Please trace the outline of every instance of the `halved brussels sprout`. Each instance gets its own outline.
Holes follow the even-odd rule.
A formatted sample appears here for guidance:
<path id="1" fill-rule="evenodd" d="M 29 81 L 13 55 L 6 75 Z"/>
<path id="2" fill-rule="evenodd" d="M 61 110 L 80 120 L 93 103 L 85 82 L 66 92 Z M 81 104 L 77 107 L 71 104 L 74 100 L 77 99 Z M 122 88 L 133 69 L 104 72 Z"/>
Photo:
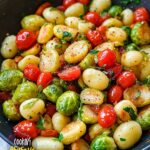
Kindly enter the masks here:
<path id="1" fill-rule="evenodd" d="M 21 83 L 23 78 L 23 73 L 21 71 L 14 69 L 10 69 L 12 70 L 5 70 L 0 73 L 0 90 L 3 91 L 10 91 L 16 88 L 17 86 L 17 85 Z"/>
<path id="2" fill-rule="evenodd" d="M 67 91 L 61 95 L 57 100 L 56 107 L 58 112 L 59 112 L 67 116 L 69 116 L 75 113 L 79 107 L 79 95 L 75 92 L 71 91 Z"/>
<path id="3" fill-rule="evenodd" d="M 9 119 L 7 120 L 16 121 L 17 121 L 21 119 L 21 114 L 20 116 L 19 110 L 12 100 L 8 100 L 4 102 L 2 106 L 3 107 L 3 111 L 4 115 Z"/>
<path id="4" fill-rule="evenodd" d="M 51 101 L 52 102 L 56 103 L 56 102 L 58 98 L 63 92 L 62 88 L 60 86 L 53 84 L 50 85 L 43 90 L 43 93 L 46 95 L 47 99 Z"/>
<path id="5" fill-rule="evenodd" d="M 122 10 L 123 10 L 121 6 L 115 5 L 113 6 L 109 9 L 109 14 L 113 17 L 119 16 L 122 12 Z"/>

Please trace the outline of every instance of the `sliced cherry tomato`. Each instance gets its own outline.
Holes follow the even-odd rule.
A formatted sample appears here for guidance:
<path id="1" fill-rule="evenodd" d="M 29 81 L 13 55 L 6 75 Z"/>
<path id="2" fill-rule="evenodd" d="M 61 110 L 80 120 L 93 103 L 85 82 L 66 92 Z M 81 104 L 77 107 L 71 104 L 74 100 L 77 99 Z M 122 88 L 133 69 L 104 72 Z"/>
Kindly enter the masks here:
<path id="1" fill-rule="evenodd" d="M 103 43 L 103 36 L 99 31 L 95 30 L 89 30 L 87 34 L 86 35 L 88 39 L 92 44 L 94 47 L 102 43 Z"/>
<path id="2" fill-rule="evenodd" d="M 110 78 L 116 78 L 121 74 L 122 70 L 122 65 L 121 65 L 117 63 L 114 65 L 114 66 L 108 69 L 106 69 L 107 73 L 107 76 Z"/>
<path id="3" fill-rule="evenodd" d="M 66 81 L 71 81 L 75 80 L 79 78 L 81 74 L 81 70 L 80 67 L 76 66 L 72 66 L 74 67 L 67 68 L 58 73 L 59 78 Z"/>
<path id="4" fill-rule="evenodd" d="M 66 7 L 65 9 L 65 6 L 61 5 L 56 8 L 61 11 L 65 11 Z"/>
<path id="5" fill-rule="evenodd" d="M 125 89 L 135 84 L 136 82 L 136 77 L 134 73 L 130 71 L 125 71 L 121 73 L 117 80 L 117 84 L 121 86 L 121 87 Z"/>
<path id="6" fill-rule="evenodd" d="M 117 117 L 116 113 L 113 107 L 109 105 L 104 105 L 106 106 L 102 107 L 98 114 L 98 123 L 104 128 L 109 128 L 113 126 L 115 124 Z"/>
<path id="7" fill-rule="evenodd" d="M 94 105 L 89 105 L 90 108 L 93 112 L 98 113 L 100 110 L 101 106 L 100 105 L 92 104 Z"/>
<path id="8" fill-rule="evenodd" d="M 97 26 L 99 26 L 101 23 L 102 22 L 101 19 L 100 15 L 96 12 L 88 12 L 84 17 L 84 19 L 96 25 Z"/>
<path id="9" fill-rule="evenodd" d="M 42 16 L 42 14 L 44 10 L 45 9 L 49 7 L 50 5 L 51 7 L 51 3 L 50 2 L 46 2 L 44 3 L 38 7 L 38 8 L 35 13 L 37 15 Z"/>
<path id="10" fill-rule="evenodd" d="M 78 1 L 74 0 L 63 0 L 63 5 L 66 9 L 67 8 Z"/>
<path id="11" fill-rule="evenodd" d="M 45 130 L 41 130 L 41 136 L 48 137 L 58 137 L 58 135 L 59 135 L 57 131 L 52 129 L 47 129 Z"/>
<path id="12" fill-rule="evenodd" d="M 2 102 L 11 98 L 11 94 L 8 92 L 0 92 L 0 102 Z"/>
<path id="13" fill-rule="evenodd" d="M 109 28 L 107 27 L 102 25 L 97 28 L 97 29 L 101 34 L 105 34 L 107 29 Z"/>
<path id="14" fill-rule="evenodd" d="M 16 64 L 17 63 L 24 58 L 21 56 L 16 56 L 15 59 Z"/>
<path id="15" fill-rule="evenodd" d="M 38 78 L 39 74 L 40 76 L 40 71 L 38 67 L 34 64 L 30 64 L 26 66 L 24 70 L 24 75 L 28 80 L 36 82 Z"/>
<path id="16" fill-rule="evenodd" d="M 134 22 L 150 21 L 148 20 L 150 20 L 150 16 L 148 10 L 145 8 L 143 7 L 139 7 L 141 8 L 136 9 L 134 13 Z"/>
<path id="17" fill-rule="evenodd" d="M 13 131 L 16 136 L 20 138 L 32 138 L 32 139 L 37 137 L 39 132 L 37 128 L 36 129 L 36 124 L 34 122 L 27 120 L 25 120 L 19 123 L 15 126 L 14 125 Z"/>
<path id="18" fill-rule="evenodd" d="M 76 0 L 79 2 L 85 5 L 88 5 L 90 2 L 90 0 Z"/>
<path id="19" fill-rule="evenodd" d="M 67 90 L 71 91 L 75 91 L 76 93 L 76 86 L 74 85 L 68 85 L 67 88 Z"/>
<path id="20" fill-rule="evenodd" d="M 98 63 L 99 67 L 105 67 L 107 69 L 114 66 L 116 62 L 116 55 L 114 51 L 107 49 L 109 50 L 100 51 L 98 54 Z"/>
<path id="21" fill-rule="evenodd" d="M 26 50 L 33 46 L 36 42 L 37 38 L 37 35 L 33 32 L 29 30 L 24 29 L 22 30 L 17 34 L 16 38 L 16 42 L 18 49 L 22 50 Z"/>
<path id="22" fill-rule="evenodd" d="M 37 81 L 37 85 L 42 86 L 44 88 L 48 86 L 51 82 L 53 79 L 52 74 L 49 72 L 43 72 L 45 73 L 41 73 L 38 78 Z"/>
<path id="23" fill-rule="evenodd" d="M 108 94 L 108 101 L 111 103 L 115 103 L 119 102 L 122 98 L 123 94 L 123 90 L 120 86 L 116 85 L 114 86 L 113 86 L 109 89 Z"/>
<path id="24" fill-rule="evenodd" d="M 53 116 L 56 111 L 56 106 L 52 104 L 48 104 L 46 107 L 46 114 L 48 114 L 51 118 Z"/>

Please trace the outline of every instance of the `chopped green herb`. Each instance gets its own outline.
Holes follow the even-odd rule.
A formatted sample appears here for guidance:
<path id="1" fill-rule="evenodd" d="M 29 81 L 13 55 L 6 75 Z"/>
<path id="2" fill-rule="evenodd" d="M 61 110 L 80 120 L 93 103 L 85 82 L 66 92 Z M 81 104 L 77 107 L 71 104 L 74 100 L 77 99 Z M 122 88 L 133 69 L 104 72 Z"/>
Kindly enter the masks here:
<path id="1" fill-rule="evenodd" d="M 136 120 L 137 116 L 134 111 L 132 107 L 126 107 L 122 110 L 124 110 L 129 113 L 130 116 L 132 120 Z"/>
<path id="2" fill-rule="evenodd" d="M 83 19 L 83 16 L 85 15 L 81 14 L 80 13 L 80 17 L 79 15 L 80 19 Z"/>
<path id="3" fill-rule="evenodd" d="M 88 10 L 88 6 L 86 5 L 84 5 L 84 12 L 87 12 Z"/>
<path id="4" fill-rule="evenodd" d="M 135 95 L 135 99 L 139 98 L 141 95 L 141 91 L 137 91 Z"/>
<path id="5" fill-rule="evenodd" d="M 70 37 L 72 36 L 71 33 L 70 33 L 66 31 L 64 31 L 63 34 L 63 38 Z"/>
<path id="6" fill-rule="evenodd" d="M 60 141 L 64 140 L 62 139 L 64 138 L 62 133 L 60 133 L 58 139 Z"/>
<path id="7" fill-rule="evenodd" d="M 90 51 L 90 54 L 96 54 L 100 51 L 97 50 L 94 50 L 94 49 Z"/>
<path id="8" fill-rule="evenodd" d="M 55 45 L 56 50 L 58 47 L 58 49 L 63 47 L 62 46 L 61 44 L 57 44 L 59 45 Z"/>
<path id="9" fill-rule="evenodd" d="M 29 103 L 23 106 L 23 109 L 29 109 L 33 107 L 38 100 L 37 98 L 36 100 Z"/>
<path id="10" fill-rule="evenodd" d="M 63 39 L 61 39 L 62 44 L 68 43 L 67 42 L 67 41 Z"/>
<path id="11" fill-rule="evenodd" d="M 57 138 L 52 138 L 53 141 L 59 141 L 59 139 Z"/>
<path id="12" fill-rule="evenodd" d="M 108 10 L 105 10 L 101 12 L 100 16 L 103 17 L 107 15 L 108 14 Z"/>
<path id="13" fill-rule="evenodd" d="M 150 85 L 150 76 L 149 76 L 144 80 L 144 84 Z"/>
<path id="14" fill-rule="evenodd" d="M 130 3 L 140 4 L 141 2 L 141 0 L 121 0 L 121 3 L 125 5 L 128 5 Z"/>
<path id="15" fill-rule="evenodd" d="M 44 126 L 45 121 L 43 117 L 41 116 L 37 123 L 36 127 L 39 129 L 44 130 L 45 129 Z"/>
<path id="16" fill-rule="evenodd" d="M 124 138 L 120 138 L 120 141 L 126 141 L 126 139 Z"/>

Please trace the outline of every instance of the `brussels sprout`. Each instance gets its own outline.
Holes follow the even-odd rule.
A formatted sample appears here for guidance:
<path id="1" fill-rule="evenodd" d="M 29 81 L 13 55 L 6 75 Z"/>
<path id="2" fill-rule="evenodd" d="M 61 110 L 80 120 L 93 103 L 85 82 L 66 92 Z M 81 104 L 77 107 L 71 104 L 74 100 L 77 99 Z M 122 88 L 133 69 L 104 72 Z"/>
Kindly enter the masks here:
<path id="1" fill-rule="evenodd" d="M 43 90 L 43 93 L 46 95 L 47 99 L 54 103 L 56 103 L 56 102 L 58 98 L 63 92 L 62 88 L 60 86 L 53 84 L 51 85 L 50 85 Z"/>
<path id="2" fill-rule="evenodd" d="M 13 94 L 13 97 L 12 98 L 15 103 L 19 104 L 26 100 L 31 98 L 35 98 L 37 96 L 38 92 L 38 87 L 36 86 L 37 85 L 31 82 L 23 82 L 22 84 L 18 85 L 18 86 Z"/>
<path id="3" fill-rule="evenodd" d="M 81 108 L 79 110 L 79 114 L 80 118 L 84 123 L 88 124 L 92 124 L 97 123 L 97 114 L 91 110 L 88 106 L 89 105 L 85 105 L 81 106 Z"/>
<path id="4" fill-rule="evenodd" d="M 135 50 L 139 51 L 141 49 L 134 43 L 130 43 L 132 44 L 128 44 L 126 47 L 126 51 L 130 51 Z"/>
<path id="5" fill-rule="evenodd" d="M 22 81 L 23 77 L 23 73 L 20 71 L 18 70 L 13 69 L 9 70 L 5 70 L 0 73 L 0 90 L 3 91 L 10 91 L 16 88 L 18 84 L 20 84 Z"/>
<path id="6" fill-rule="evenodd" d="M 148 24 L 149 23 L 143 22 L 142 23 L 140 22 L 136 24 L 135 24 L 132 30 L 131 31 L 131 38 L 134 43 L 138 45 L 142 45 L 149 44 L 150 42 L 150 28 Z"/>
<path id="7" fill-rule="evenodd" d="M 45 21 L 41 16 L 35 15 L 27 15 L 29 16 L 25 16 L 22 20 L 21 22 L 22 28 L 30 30 L 35 31 L 39 30 L 41 26 L 45 23 Z"/>
<path id="8" fill-rule="evenodd" d="M 143 130 L 149 130 L 150 128 L 150 105 L 149 105 L 145 107 L 139 112 L 138 116 L 137 121 L 141 126 Z"/>
<path id="9" fill-rule="evenodd" d="M 121 28 L 126 32 L 129 37 L 131 33 L 131 28 L 128 26 L 122 26 Z"/>
<path id="10" fill-rule="evenodd" d="M 4 102 L 2 106 L 3 107 L 3 111 L 4 115 L 9 119 L 7 120 L 16 121 L 17 121 L 21 119 L 21 114 L 20 116 L 19 110 L 12 100 L 8 100 Z"/>
<path id="11" fill-rule="evenodd" d="M 92 142 L 90 148 L 91 146 L 91 150 L 115 150 L 116 149 L 116 145 L 113 138 L 105 135 L 99 135 L 101 136 L 97 136 Z"/>
<path id="12" fill-rule="evenodd" d="M 79 95 L 76 93 L 72 91 L 68 91 L 64 93 L 57 99 L 56 107 L 58 112 L 59 112 L 67 116 L 69 116 L 75 113 L 79 107 Z"/>
<path id="13" fill-rule="evenodd" d="M 113 6 L 109 9 L 109 14 L 113 17 L 118 16 L 122 13 L 122 9 L 123 10 L 121 6 L 115 5 Z"/>
<path id="14" fill-rule="evenodd" d="M 2 62 L 1 67 L 1 71 L 7 70 L 10 69 L 17 69 L 17 62 L 16 64 L 15 60 L 11 59 L 6 59 Z"/>

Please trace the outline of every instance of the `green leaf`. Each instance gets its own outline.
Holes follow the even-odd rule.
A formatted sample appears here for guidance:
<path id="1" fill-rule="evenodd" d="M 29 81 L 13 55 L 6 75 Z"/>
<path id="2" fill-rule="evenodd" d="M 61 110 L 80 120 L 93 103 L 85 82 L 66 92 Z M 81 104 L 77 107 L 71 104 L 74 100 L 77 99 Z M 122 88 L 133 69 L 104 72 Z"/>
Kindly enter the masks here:
<path id="1" fill-rule="evenodd" d="M 62 133 L 60 133 L 58 139 L 60 141 L 64 140 L 62 139 L 64 138 Z"/>
<path id="2" fill-rule="evenodd" d="M 120 138 L 120 141 L 126 141 L 126 139 L 124 138 Z"/>
<path id="3" fill-rule="evenodd" d="M 39 129 L 44 130 L 45 129 L 44 126 L 45 121 L 43 117 L 41 116 L 37 123 L 36 127 Z"/>
<path id="4" fill-rule="evenodd" d="M 150 76 L 149 76 L 144 80 L 144 84 L 150 85 Z"/>
<path id="5" fill-rule="evenodd" d="M 132 107 L 126 107 L 122 110 L 124 110 L 129 113 L 130 116 L 132 120 L 136 120 L 137 116 L 134 111 Z"/>
<path id="6" fill-rule="evenodd" d="M 87 12 L 88 10 L 88 6 L 86 5 L 84 5 L 84 12 Z"/>
<path id="7" fill-rule="evenodd" d="M 94 49 L 90 51 L 90 54 L 94 54 L 94 55 L 98 53 L 100 51 L 96 50 L 94 50 Z"/>
<path id="8" fill-rule="evenodd" d="M 70 37 L 73 35 L 69 32 L 65 31 L 63 33 L 63 38 Z"/>
<path id="9" fill-rule="evenodd" d="M 79 15 L 80 19 L 83 19 L 83 16 L 85 15 L 81 14 L 80 13 L 80 17 Z"/>

